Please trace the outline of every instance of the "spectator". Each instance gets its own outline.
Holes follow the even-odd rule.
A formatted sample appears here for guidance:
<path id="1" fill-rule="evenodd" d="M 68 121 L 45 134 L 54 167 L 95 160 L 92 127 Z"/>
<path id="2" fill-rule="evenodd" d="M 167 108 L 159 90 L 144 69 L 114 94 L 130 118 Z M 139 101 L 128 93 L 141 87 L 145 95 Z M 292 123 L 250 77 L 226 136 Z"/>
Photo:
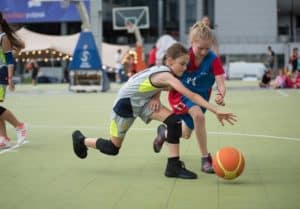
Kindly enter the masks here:
<path id="1" fill-rule="evenodd" d="M 271 82 L 270 86 L 273 88 L 285 88 L 286 77 L 283 69 L 280 69 L 278 72 L 278 74 L 275 79 L 275 80 Z"/>
<path id="2" fill-rule="evenodd" d="M 120 49 L 118 49 L 116 54 L 115 57 L 115 62 L 116 76 L 116 80 L 117 82 L 121 82 L 122 70 L 122 50 Z"/>
<path id="3" fill-rule="evenodd" d="M 269 47 L 268 45 L 268 51 L 266 63 L 266 66 L 272 73 L 273 74 L 274 65 L 275 61 L 275 53 L 270 45 Z"/>
<path id="4" fill-rule="evenodd" d="M 123 82 L 128 81 L 126 80 L 137 72 L 136 69 L 135 57 L 134 54 L 130 53 L 126 56 L 126 57 L 123 63 L 123 75 L 125 75 L 124 80 L 121 81 Z"/>
<path id="5" fill-rule="evenodd" d="M 27 66 L 28 66 L 28 70 L 32 71 L 31 72 L 32 84 L 33 85 L 35 86 L 37 83 L 37 79 L 38 73 L 40 68 L 36 60 L 32 59 Z"/>
<path id="6" fill-rule="evenodd" d="M 156 63 L 156 53 L 157 49 L 155 45 L 154 45 L 150 51 L 149 53 L 148 62 L 148 67 L 151 67 L 155 65 Z"/>
<path id="7" fill-rule="evenodd" d="M 292 78 L 292 73 L 287 70 L 286 72 L 285 70 L 285 86 L 283 87 L 288 88 L 293 88 L 294 86 L 294 82 Z"/>
<path id="8" fill-rule="evenodd" d="M 63 74 L 64 74 L 63 82 L 69 83 L 70 81 L 69 73 L 68 66 L 69 63 L 65 63 L 67 64 L 65 65 Z"/>
<path id="9" fill-rule="evenodd" d="M 296 71 L 295 75 L 294 84 L 294 88 L 300 88 L 300 71 Z"/>
<path id="10" fill-rule="evenodd" d="M 260 80 L 259 86 L 262 88 L 269 88 L 270 86 L 271 80 L 271 76 L 272 78 L 271 72 L 270 70 L 266 70 L 264 73 L 264 74 L 261 81 Z"/>
<path id="11" fill-rule="evenodd" d="M 300 70 L 300 66 L 298 66 L 298 60 L 300 59 L 298 53 L 298 49 L 296 46 L 294 49 L 293 47 L 292 53 L 289 59 L 289 64 L 290 64 L 292 68 L 292 72 L 293 74 L 298 70 Z"/>

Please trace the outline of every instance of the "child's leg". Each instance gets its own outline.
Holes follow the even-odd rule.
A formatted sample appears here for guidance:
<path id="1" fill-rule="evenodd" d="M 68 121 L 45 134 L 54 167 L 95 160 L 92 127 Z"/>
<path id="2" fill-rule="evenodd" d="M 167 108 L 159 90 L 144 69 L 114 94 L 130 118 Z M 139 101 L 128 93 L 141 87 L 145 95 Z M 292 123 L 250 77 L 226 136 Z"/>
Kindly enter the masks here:
<path id="1" fill-rule="evenodd" d="M 167 118 L 171 116 L 172 114 L 172 112 L 163 106 L 162 106 L 159 111 L 153 112 L 151 116 L 151 119 L 163 122 L 165 122 Z M 178 139 L 167 139 L 167 141 L 174 140 L 178 140 L 178 143 L 168 143 L 169 157 L 179 157 L 179 141 L 180 135 Z M 169 133 L 166 134 L 169 135 Z M 180 125 L 179 127 L 181 128 Z M 169 128 L 170 130 L 170 127 Z"/>
<path id="2" fill-rule="evenodd" d="M 74 131 L 72 135 L 73 145 L 74 151 L 76 155 L 80 158 L 86 158 L 87 156 L 87 148 L 89 147 L 90 148 L 97 149 L 101 152 L 108 155 L 117 155 L 127 132 L 133 123 L 135 119 L 136 118 L 124 118 L 114 113 L 112 113 L 112 118 L 110 126 L 110 139 L 98 138 L 85 137 L 80 131 Z"/>
<path id="3" fill-rule="evenodd" d="M 9 122 L 12 126 L 16 128 L 22 125 L 22 124 L 15 116 L 12 112 L 7 109 L 1 114 L 0 118 L 5 121 Z"/>
<path id="4" fill-rule="evenodd" d="M 6 137 L 7 139 L 7 135 L 5 121 L 1 119 L 0 120 L 0 136 Z"/>
<path id="5" fill-rule="evenodd" d="M 207 147 L 207 136 L 206 129 L 205 118 L 204 114 L 199 106 L 194 106 L 189 109 L 189 113 L 193 119 L 195 132 L 198 144 L 199 149 L 202 155 L 201 162 L 201 170 L 206 173 L 214 173 L 214 171 L 212 167 L 212 159 Z"/>
<path id="6" fill-rule="evenodd" d="M 180 159 L 180 155 L 179 140 L 181 136 L 181 121 L 176 115 L 171 113 L 172 112 L 163 106 L 162 106 L 159 111 L 152 113 L 151 118 L 152 119 L 157 120 L 163 122 L 167 125 L 167 131 L 168 129 L 167 137 L 166 141 L 168 142 L 168 152 L 169 150 L 167 165 L 165 171 L 165 176 L 167 177 L 171 177 L 187 179 L 195 179 L 197 178 L 197 174 L 185 168 L 184 164 Z"/>
<path id="7" fill-rule="evenodd" d="M 184 120 L 182 122 L 182 138 L 186 139 L 190 139 L 193 129 L 190 129 L 186 124 Z"/>
<path id="8" fill-rule="evenodd" d="M 97 149 L 96 144 L 96 143 L 99 138 L 85 138 L 84 143 L 86 146 L 92 148 Z M 112 137 L 110 139 L 115 146 L 119 148 L 122 146 L 123 140 L 122 138 Z"/>
<path id="9" fill-rule="evenodd" d="M 98 149 L 101 152 L 108 155 L 116 155 L 120 152 L 119 151 L 121 144 L 118 144 L 118 146 L 112 142 L 118 139 L 114 138 L 112 139 L 114 140 L 109 140 L 101 138 L 93 138 L 85 137 L 79 130 L 75 130 L 72 135 L 73 147 L 74 152 L 76 156 L 83 159 L 87 157 L 87 152 L 88 148 Z M 123 140 L 119 139 L 120 143 L 121 142 Z"/>
<path id="10" fill-rule="evenodd" d="M 208 156 L 207 141 L 207 135 L 206 130 L 205 117 L 200 107 L 198 106 L 194 106 L 189 109 L 189 113 L 193 119 L 195 132 L 198 144 L 199 149 L 202 155 L 206 156 L 207 154 Z"/>

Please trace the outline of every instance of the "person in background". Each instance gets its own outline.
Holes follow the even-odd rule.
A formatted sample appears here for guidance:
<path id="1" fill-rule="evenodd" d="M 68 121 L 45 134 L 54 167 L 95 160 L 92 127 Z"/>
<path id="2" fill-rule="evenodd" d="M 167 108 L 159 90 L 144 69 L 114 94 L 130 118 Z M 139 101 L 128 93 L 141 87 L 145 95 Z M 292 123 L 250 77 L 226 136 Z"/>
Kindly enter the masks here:
<path id="1" fill-rule="evenodd" d="M 294 86 L 292 87 L 299 89 L 300 87 L 300 71 L 296 71 L 295 73 L 294 82 Z"/>
<path id="2" fill-rule="evenodd" d="M 266 66 L 270 71 L 273 76 L 275 74 L 274 70 L 275 58 L 275 52 L 273 50 L 271 46 L 268 46 L 267 50 L 268 48 L 268 50 L 266 62 Z"/>
<path id="3" fill-rule="evenodd" d="M 148 62 L 148 67 L 151 67 L 155 65 L 156 63 L 156 53 L 157 49 L 155 45 L 154 45 L 150 51 L 149 53 Z"/>
<path id="4" fill-rule="evenodd" d="M 294 49 L 293 47 L 292 53 L 289 59 L 289 64 L 290 64 L 292 68 L 292 73 L 294 74 L 298 69 L 300 72 L 300 66 L 298 66 L 298 62 L 300 62 L 299 60 L 300 58 L 298 53 L 298 49 L 296 46 Z"/>
<path id="5" fill-rule="evenodd" d="M 115 61 L 116 77 L 116 82 L 123 82 L 121 81 L 122 79 L 122 69 L 123 71 L 122 67 L 123 69 L 122 62 L 122 49 L 118 49 L 116 54 L 115 57 Z"/>
<path id="6" fill-rule="evenodd" d="M 262 79 L 259 84 L 260 87 L 263 88 L 268 88 L 270 87 L 270 83 L 272 78 L 272 75 L 270 70 L 266 70 L 263 75 Z"/>
<path id="7" fill-rule="evenodd" d="M 277 88 L 285 88 L 286 81 L 286 77 L 284 69 L 279 69 L 278 74 L 275 78 L 275 80 L 271 81 L 270 85 L 271 87 L 276 89 Z"/>
<path id="8" fill-rule="evenodd" d="M 17 53 L 25 46 L 24 42 L 20 39 L 8 24 L 0 11 L 0 102 L 4 102 L 5 98 L 6 91 L 7 85 L 9 90 L 14 91 L 15 87 L 13 80 L 13 76 L 15 63 L 13 55 L 14 52 Z M 11 146 L 10 139 L 7 134 L 6 126 L 6 122 L 10 123 L 16 130 L 17 138 L 17 142 L 19 146 L 24 143 L 27 136 L 27 129 L 26 124 L 18 120 L 12 112 L 6 108 L 0 105 L 0 148 L 7 148 Z"/>
<path id="9" fill-rule="evenodd" d="M 129 78 L 136 73 L 137 73 L 136 68 L 135 57 L 133 53 L 129 53 L 125 58 L 124 62 L 123 63 L 123 72 L 124 76 L 123 74 L 124 79 L 122 81 L 124 82 L 128 80 L 128 78 Z"/>
<path id="10" fill-rule="evenodd" d="M 40 68 L 36 60 L 31 60 L 29 64 L 29 70 L 31 70 L 32 85 L 34 85 L 34 87 L 37 83 L 37 79 L 38 73 Z"/>

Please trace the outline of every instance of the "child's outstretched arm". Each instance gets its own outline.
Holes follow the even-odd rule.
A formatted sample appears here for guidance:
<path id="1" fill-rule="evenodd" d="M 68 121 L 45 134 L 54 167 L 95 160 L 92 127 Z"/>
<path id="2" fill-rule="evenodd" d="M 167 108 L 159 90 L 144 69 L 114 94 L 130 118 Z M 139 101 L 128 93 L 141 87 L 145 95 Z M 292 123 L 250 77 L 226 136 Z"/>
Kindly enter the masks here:
<path id="1" fill-rule="evenodd" d="M 197 94 L 192 92 L 182 85 L 182 83 L 176 78 L 170 74 L 167 78 L 164 79 L 166 83 L 177 91 L 191 100 L 197 104 L 205 108 L 215 114 L 219 122 L 223 125 L 224 125 L 224 120 L 231 124 L 232 125 L 237 121 L 236 119 L 236 115 L 232 113 L 228 112 L 222 112 L 218 110 L 217 109 L 216 107 L 207 102 L 204 98 Z"/>

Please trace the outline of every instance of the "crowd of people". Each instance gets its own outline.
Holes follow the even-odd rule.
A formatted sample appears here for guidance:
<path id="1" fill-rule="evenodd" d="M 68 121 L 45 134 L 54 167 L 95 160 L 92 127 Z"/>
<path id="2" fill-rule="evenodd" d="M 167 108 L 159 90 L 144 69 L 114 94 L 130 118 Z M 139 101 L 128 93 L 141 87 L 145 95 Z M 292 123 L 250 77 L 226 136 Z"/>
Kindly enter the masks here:
<path id="1" fill-rule="evenodd" d="M 298 54 L 298 48 L 296 47 L 292 49 L 292 52 L 290 57 L 288 66 L 282 69 L 275 70 L 274 67 L 275 54 L 271 47 L 269 45 L 268 50 L 269 52 L 266 65 L 267 69 L 264 73 L 260 82 L 259 81 L 259 86 L 262 88 L 275 88 L 273 89 L 282 88 L 300 88 L 300 57 Z"/>

